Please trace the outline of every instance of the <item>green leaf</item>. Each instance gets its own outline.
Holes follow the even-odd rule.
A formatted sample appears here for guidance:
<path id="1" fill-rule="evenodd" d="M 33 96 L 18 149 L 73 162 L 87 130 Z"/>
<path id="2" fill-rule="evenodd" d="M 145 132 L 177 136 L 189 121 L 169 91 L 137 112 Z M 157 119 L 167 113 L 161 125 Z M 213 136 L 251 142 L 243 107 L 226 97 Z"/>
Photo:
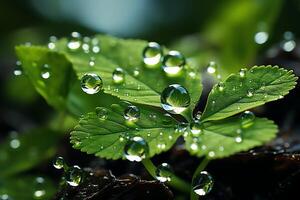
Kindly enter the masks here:
<path id="1" fill-rule="evenodd" d="M 30 169 L 55 155 L 56 149 L 58 143 L 60 138 L 57 132 L 52 131 L 44 129 L 36 129 L 38 130 L 33 130 L 27 133 L 24 133 L 12 138 L 8 137 L 6 140 L 1 143 L 0 148 L 0 177 L 6 177 Z"/>
<path id="2" fill-rule="evenodd" d="M 191 95 L 193 106 L 197 103 L 200 97 L 202 91 L 202 87 L 200 79 L 200 75 L 198 71 L 188 63 L 180 76 L 174 77 L 167 77 L 159 65 L 156 69 L 149 69 L 144 66 L 142 56 L 142 51 L 147 45 L 147 41 L 137 40 L 126 40 L 104 35 L 98 35 L 94 37 L 99 41 L 101 51 L 97 54 L 87 54 L 82 51 L 71 51 L 66 48 L 67 40 L 63 39 L 58 42 L 57 47 L 57 51 L 65 54 L 72 64 L 77 74 L 79 79 L 86 73 L 97 73 L 103 80 L 104 92 L 120 98 L 127 101 L 155 106 L 160 106 L 160 93 L 170 84 L 178 83 L 187 88 Z M 112 74 L 117 67 L 120 67 L 126 71 L 125 80 L 125 84 L 118 85 L 113 83 Z M 93 67 L 89 66 L 89 61 L 91 56 L 95 58 L 95 66 Z M 134 76 L 134 71 L 136 70 L 140 71 L 138 76 Z"/>
<path id="3" fill-rule="evenodd" d="M 20 199 L 24 200 L 41 199 L 48 200 L 53 199 L 53 197 L 56 191 L 56 189 L 53 182 L 49 179 L 42 176 L 16 176 L 18 177 L 7 178 L 9 179 L 0 180 L 0 198 L 2 194 L 3 195 L 7 195 L 12 199 L 18 200 Z M 42 178 L 45 182 L 40 183 L 36 181 L 38 181 Z M 43 194 L 44 191 L 44 195 L 40 197 L 36 196 L 35 197 L 35 193 L 37 195 Z"/>
<path id="4" fill-rule="evenodd" d="M 25 73 L 29 78 L 31 82 L 39 93 L 41 94 L 50 105 L 58 109 L 64 109 L 66 101 L 65 100 L 70 88 L 72 81 L 75 76 L 71 65 L 66 59 L 64 55 L 49 51 L 48 49 L 40 47 L 35 47 L 17 46 L 16 49 L 17 54 L 22 63 L 22 67 Z M 45 69 L 43 67 L 46 63 L 49 67 L 50 78 L 45 79 L 40 76 Z"/>
<path id="5" fill-rule="evenodd" d="M 130 125 L 123 117 L 125 105 L 121 104 L 114 104 L 109 108 L 107 108 L 107 119 L 105 120 L 99 118 L 95 112 L 88 113 L 80 119 L 79 123 L 71 133 L 71 143 L 74 143 L 73 147 L 89 154 L 94 154 L 100 157 L 110 159 L 116 159 L 123 158 L 123 150 L 127 140 L 131 137 L 136 136 L 143 137 L 147 142 L 149 146 L 149 157 L 169 149 L 174 143 L 181 133 L 175 133 L 174 129 L 176 122 L 174 119 L 166 116 L 159 111 L 153 108 L 144 106 L 139 106 L 140 112 L 140 119 L 135 123 Z"/>
<path id="6" fill-rule="evenodd" d="M 232 116 L 243 111 L 262 105 L 268 102 L 283 98 L 289 91 L 295 87 L 297 78 L 293 73 L 277 66 L 256 66 L 245 72 L 244 78 L 237 74 L 234 74 L 228 77 L 224 82 L 224 88 L 221 92 L 216 84 L 209 95 L 205 109 L 201 119 L 202 121 L 217 120 Z"/>
<path id="7" fill-rule="evenodd" d="M 250 127 L 246 128 L 241 128 L 241 123 L 239 117 L 233 117 L 226 119 L 217 121 L 207 122 L 203 123 L 202 132 L 199 137 L 193 137 L 192 134 L 188 134 L 185 138 L 186 144 L 186 148 L 191 154 L 199 156 L 206 156 L 210 159 L 222 158 L 233 154 L 241 151 L 245 151 L 252 148 L 263 144 L 267 142 L 275 137 L 278 130 L 277 126 L 270 120 L 263 118 L 255 118 L 253 123 Z M 236 138 L 241 135 L 242 141 L 241 143 L 236 143 Z"/>

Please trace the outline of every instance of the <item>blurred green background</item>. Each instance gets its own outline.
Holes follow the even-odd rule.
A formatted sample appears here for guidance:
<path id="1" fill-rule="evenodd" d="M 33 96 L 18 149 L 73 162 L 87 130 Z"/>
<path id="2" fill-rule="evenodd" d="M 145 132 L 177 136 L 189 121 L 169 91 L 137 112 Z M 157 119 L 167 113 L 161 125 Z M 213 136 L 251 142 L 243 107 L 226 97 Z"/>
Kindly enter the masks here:
<path id="1" fill-rule="evenodd" d="M 56 123 L 60 116 L 54 112 L 36 92 L 24 76 L 15 76 L 14 72 L 16 64 L 14 46 L 20 44 L 46 44 L 53 35 L 58 37 L 67 36 L 73 31 L 77 31 L 85 35 L 92 35 L 96 33 L 103 33 L 126 38 L 138 38 L 157 42 L 180 51 L 189 59 L 202 68 L 206 68 L 208 61 L 216 61 L 223 76 L 236 71 L 240 68 L 257 64 L 270 64 L 263 58 L 275 56 L 279 49 L 287 52 L 298 51 L 296 44 L 297 38 L 300 33 L 299 19 L 300 13 L 300 0 L 229 0 L 225 1 L 215 0 L 172 0 L 167 1 L 153 0 L 45 0 L 0 0 L 0 66 L 1 70 L 0 77 L 1 88 L 0 117 L 0 195 L 9 191 L 14 193 L 18 190 L 9 188 L 16 185 L 23 189 L 29 186 L 20 181 L 17 183 L 15 176 L 24 176 L 24 180 L 35 179 L 41 175 L 50 176 L 54 172 L 49 171 L 49 163 L 60 147 L 60 139 L 72 124 L 72 119 L 58 128 Z M 55 192 L 55 188 L 49 179 L 47 183 L 49 197 Z M 18 197 L 19 194 L 14 194 L 15 199 L 32 199 L 31 192 L 28 197 Z M 52 134 L 46 134 L 50 130 L 44 127 L 51 127 Z M 30 188 L 40 187 L 37 183 Z M 44 133 L 41 137 L 40 131 Z"/>

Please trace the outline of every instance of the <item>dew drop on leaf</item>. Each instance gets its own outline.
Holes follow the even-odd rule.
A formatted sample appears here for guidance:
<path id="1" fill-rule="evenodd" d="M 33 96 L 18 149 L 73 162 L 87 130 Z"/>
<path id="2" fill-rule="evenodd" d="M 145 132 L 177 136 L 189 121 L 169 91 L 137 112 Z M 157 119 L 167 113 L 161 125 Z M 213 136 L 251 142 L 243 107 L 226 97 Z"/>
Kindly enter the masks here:
<path id="1" fill-rule="evenodd" d="M 193 119 L 196 120 L 200 120 L 202 115 L 202 112 L 201 111 L 197 111 L 194 115 Z"/>
<path id="2" fill-rule="evenodd" d="M 88 65 L 92 67 L 95 66 L 95 57 L 90 57 L 89 62 L 88 64 L 90 64 Z"/>
<path id="3" fill-rule="evenodd" d="M 185 64 L 185 59 L 183 55 L 180 52 L 176 51 L 171 51 L 166 55 L 164 56 L 163 61 L 163 69 L 167 75 L 175 75 L 179 73 L 183 68 Z"/>
<path id="4" fill-rule="evenodd" d="M 264 31 L 259 31 L 261 32 L 257 32 L 254 37 L 254 39 L 255 43 L 260 44 L 265 44 L 263 43 L 267 42 L 268 38 L 269 38 L 269 34 L 268 33 Z"/>
<path id="5" fill-rule="evenodd" d="M 0 196 L 0 200 L 14 200 L 7 194 L 3 194 L 1 195 Z"/>
<path id="6" fill-rule="evenodd" d="M 224 90 L 225 86 L 226 85 L 222 82 L 219 82 L 217 85 L 218 90 L 221 92 Z"/>
<path id="7" fill-rule="evenodd" d="M 79 185 L 82 179 L 82 171 L 80 167 L 75 165 L 75 166 L 70 167 L 66 172 L 65 175 L 65 179 L 67 183 L 71 186 L 75 187 Z"/>
<path id="8" fill-rule="evenodd" d="M 243 68 L 241 70 L 240 68 L 239 74 L 241 78 L 244 78 L 246 74 L 247 69 Z"/>
<path id="9" fill-rule="evenodd" d="M 247 93 L 247 97 L 252 97 L 253 95 L 253 91 L 252 90 L 248 90 Z"/>
<path id="10" fill-rule="evenodd" d="M 186 131 L 188 127 L 188 123 L 184 122 L 179 122 L 176 126 L 175 131 L 181 133 L 182 133 Z"/>
<path id="11" fill-rule="evenodd" d="M 48 45 L 47 45 L 50 50 L 54 50 L 56 47 L 57 37 L 55 36 L 50 36 L 49 40 Z"/>
<path id="12" fill-rule="evenodd" d="M 208 194 L 212 189 L 214 184 L 214 181 L 212 177 L 209 173 L 205 171 L 201 171 L 194 179 L 192 185 L 193 190 L 196 194 L 200 196 L 204 196 Z"/>
<path id="13" fill-rule="evenodd" d="M 57 157 L 53 162 L 53 166 L 57 169 L 61 169 L 65 167 L 66 165 L 66 164 L 63 157 Z"/>
<path id="14" fill-rule="evenodd" d="M 253 125 L 255 117 L 254 113 L 250 111 L 246 111 L 240 115 L 241 127 L 243 128 L 247 128 L 251 126 L 252 125 Z"/>
<path id="15" fill-rule="evenodd" d="M 186 110 L 190 104 L 190 96 L 187 90 L 182 86 L 178 84 L 174 84 L 170 85 L 166 88 L 163 91 L 161 95 L 161 102 L 163 109 L 171 113 L 175 114 L 179 114 Z"/>
<path id="16" fill-rule="evenodd" d="M 96 54 L 100 52 L 100 47 L 98 37 L 97 39 L 96 37 L 92 39 L 91 42 L 91 46 L 92 52 Z"/>
<path id="17" fill-rule="evenodd" d="M 44 64 L 42 67 L 41 72 L 41 77 L 44 79 L 48 79 L 49 78 L 51 74 L 50 73 L 50 66 L 48 64 Z"/>
<path id="18" fill-rule="evenodd" d="M 112 74 L 112 78 L 114 83 L 116 84 L 120 84 L 124 82 L 125 80 L 125 73 L 123 69 L 119 67 L 115 69 Z"/>
<path id="19" fill-rule="evenodd" d="M 124 118 L 129 121 L 137 121 L 140 117 L 140 111 L 138 107 L 133 105 L 129 105 L 124 111 Z"/>
<path id="20" fill-rule="evenodd" d="M 155 174 L 156 174 L 156 179 L 160 181 L 160 182 L 164 182 L 171 181 L 172 174 L 172 170 L 170 165 L 167 163 L 163 163 L 158 166 L 157 167 Z"/>
<path id="21" fill-rule="evenodd" d="M 89 73 L 90 74 L 85 74 L 81 79 L 81 87 L 84 92 L 88 94 L 93 94 L 97 93 L 102 89 L 103 83 L 101 78 L 97 74 L 93 74 Z"/>
<path id="22" fill-rule="evenodd" d="M 79 49 L 81 45 L 81 34 L 77 32 L 72 32 L 71 34 L 71 38 L 69 40 L 67 44 L 68 49 L 73 51 Z"/>
<path id="23" fill-rule="evenodd" d="M 198 150 L 198 144 L 196 143 L 192 143 L 190 146 L 191 150 L 196 151 Z"/>
<path id="24" fill-rule="evenodd" d="M 102 107 L 96 107 L 96 113 L 99 119 L 102 120 L 106 120 L 108 116 L 108 110 L 106 108 Z"/>
<path id="25" fill-rule="evenodd" d="M 18 133 L 14 131 L 10 133 L 10 140 L 11 138 L 10 143 L 10 147 L 13 149 L 18 149 L 21 145 L 21 143 L 18 137 Z"/>
<path id="26" fill-rule="evenodd" d="M 139 162 L 147 156 L 149 152 L 149 148 L 148 144 L 142 137 L 136 136 L 128 140 L 124 148 L 124 155 L 126 159 L 130 161 L 134 161 Z"/>
<path id="27" fill-rule="evenodd" d="M 138 77 L 140 73 L 139 69 L 137 68 L 135 68 L 133 72 L 133 76 L 136 77 Z"/>
<path id="28" fill-rule="evenodd" d="M 199 120 L 195 120 L 191 122 L 190 126 L 190 130 L 193 136 L 199 136 L 202 132 L 202 125 L 200 121 Z"/>
<path id="29" fill-rule="evenodd" d="M 152 67 L 156 66 L 161 60 L 163 54 L 161 46 L 158 43 L 154 42 L 149 42 L 147 46 L 144 48 L 142 56 L 143 56 L 143 61 L 147 67 L 151 68 Z"/>

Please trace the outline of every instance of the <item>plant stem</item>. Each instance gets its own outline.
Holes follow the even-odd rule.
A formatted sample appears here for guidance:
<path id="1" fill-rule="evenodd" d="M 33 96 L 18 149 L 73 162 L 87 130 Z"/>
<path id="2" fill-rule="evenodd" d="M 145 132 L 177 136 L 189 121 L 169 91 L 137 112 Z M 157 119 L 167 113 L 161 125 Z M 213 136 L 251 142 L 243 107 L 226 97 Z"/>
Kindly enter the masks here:
<path id="1" fill-rule="evenodd" d="M 185 193 L 189 193 L 191 188 L 190 185 L 190 184 L 178 177 L 173 174 L 171 175 L 171 179 L 167 184 L 176 189 L 180 191 Z M 144 166 L 149 173 L 154 179 L 156 176 L 155 171 L 156 173 L 156 167 L 150 159 L 144 159 L 142 162 Z"/>
<path id="2" fill-rule="evenodd" d="M 193 175 L 192 182 L 193 184 L 194 180 L 199 173 L 205 169 L 208 164 L 210 160 L 205 157 L 203 159 L 196 169 Z M 196 200 L 200 197 L 198 196 L 194 193 L 193 188 L 192 187 L 190 192 L 191 200 Z"/>

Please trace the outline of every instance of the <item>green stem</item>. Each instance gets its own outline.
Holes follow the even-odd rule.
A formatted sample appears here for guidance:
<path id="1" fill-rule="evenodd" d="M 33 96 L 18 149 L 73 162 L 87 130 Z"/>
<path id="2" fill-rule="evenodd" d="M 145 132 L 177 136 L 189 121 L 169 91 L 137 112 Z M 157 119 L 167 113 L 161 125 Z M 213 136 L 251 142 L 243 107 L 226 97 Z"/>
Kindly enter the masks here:
<path id="1" fill-rule="evenodd" d="M 192 180 L 192 184 L 194 181 L 194 180 L 200 172 L 204 170 L 208 164 L 210 160 L 205 157 L 203 159 L 196 169 L 193 175 Z M 196 200 L 200 197 L 197 195 L 196 196 L 196 192 L 195 194 L 192 187 L 190 192 L 191 198 L 191 200 Z"/>
<path id="2" fill-rule="evenodd" d="M 171 179 L 167 184 L 176 189 L 180 191 L 185 193 L 189 193 L 190 191 L 190 184 L 178 177 L 173 174 L 171 177 Z M 152 177 L 155 178 L 156 176 L 156 167 L 150 159 L 144 159 L 142 162 L 144 166 Z"/>

